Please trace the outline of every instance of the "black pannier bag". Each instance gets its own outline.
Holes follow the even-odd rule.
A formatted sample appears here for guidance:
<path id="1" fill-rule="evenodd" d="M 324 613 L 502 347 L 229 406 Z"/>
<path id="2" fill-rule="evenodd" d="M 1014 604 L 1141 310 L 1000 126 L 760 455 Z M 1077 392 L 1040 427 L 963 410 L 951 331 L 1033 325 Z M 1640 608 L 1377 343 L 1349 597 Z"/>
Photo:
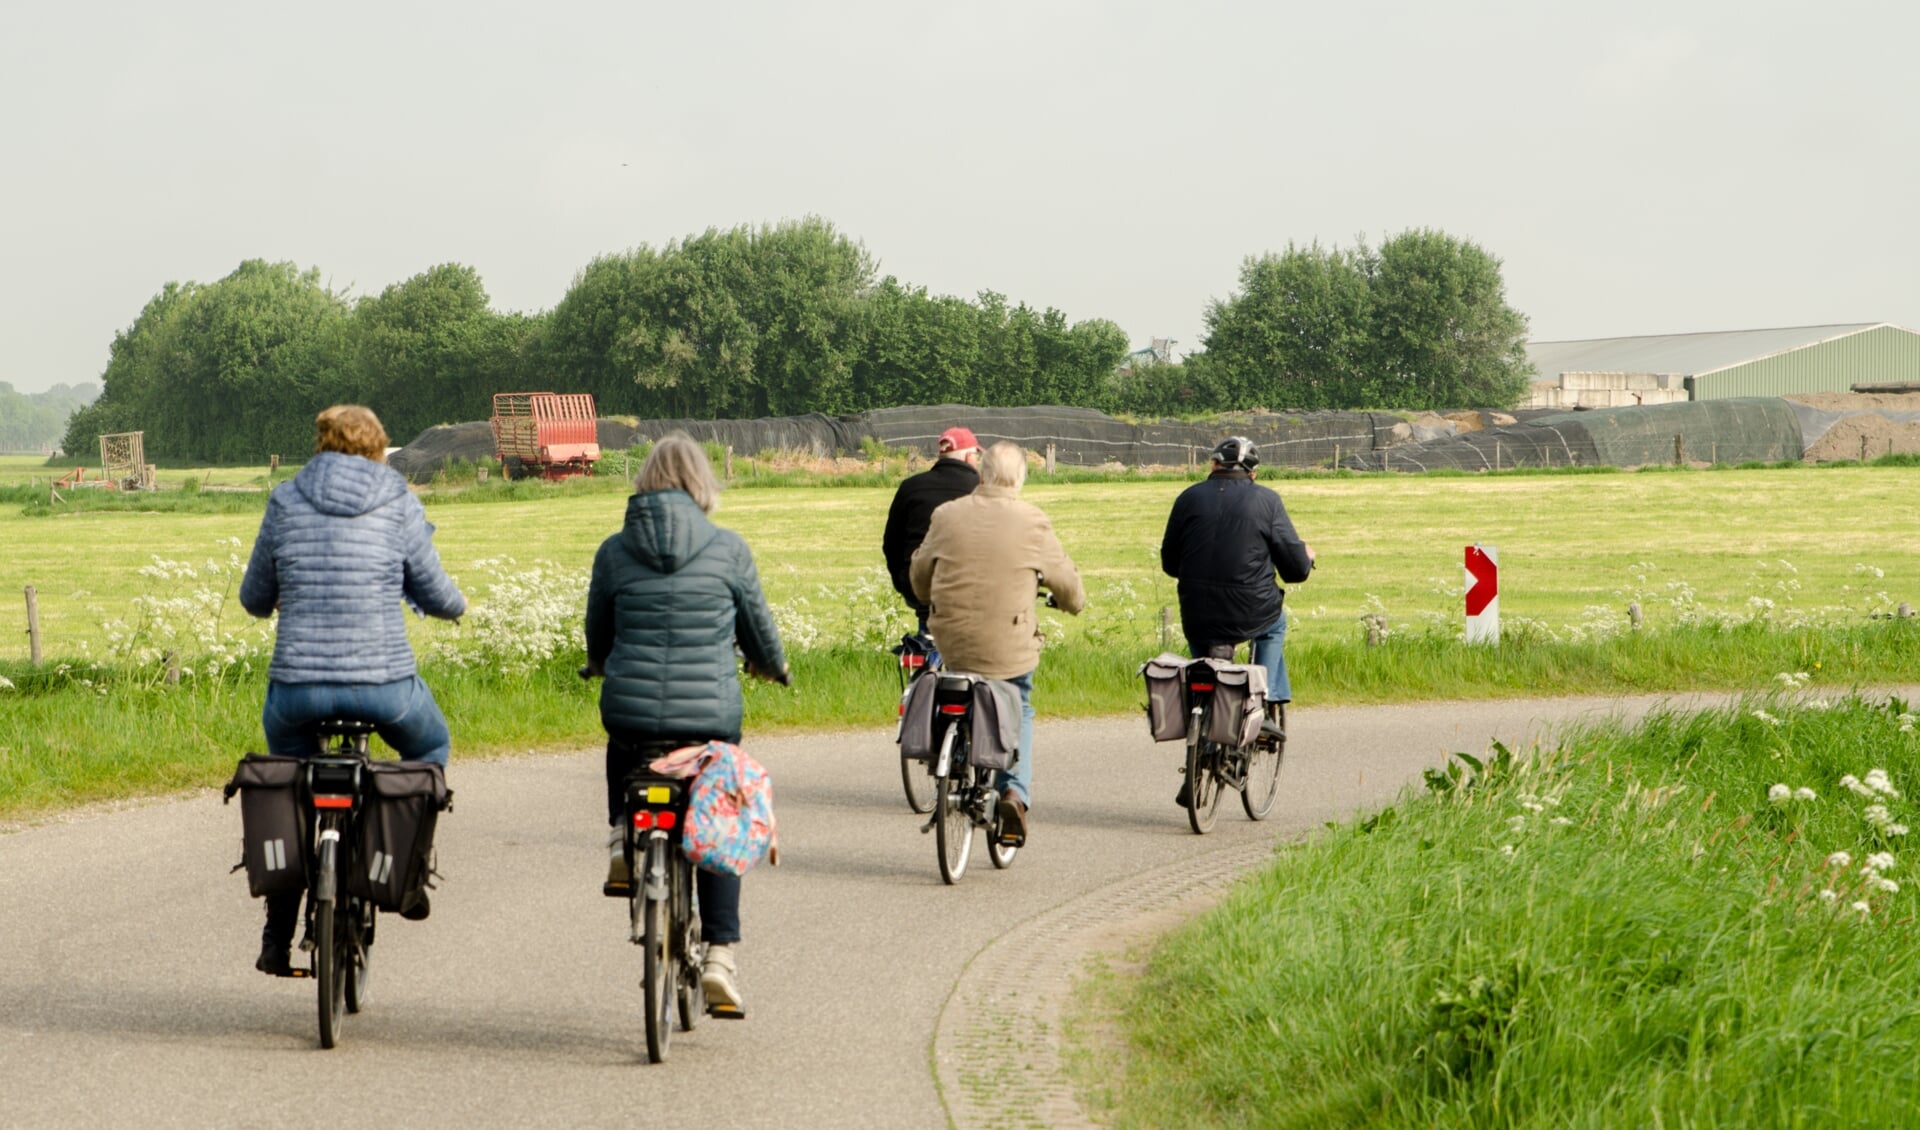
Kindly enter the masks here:
<path id="1" fill-rule="evenodd" d="M 1156 741 L 1185 740 L 1190 722 L 1182 674 L 1189 661 L 1183 657 L 1170 653 L 1163 653 L 1142 665 L 1140 672 L 1145 681 L 1147 696 L 1146 710 L 1152 739 Z"/>
<path id="2" fill-rule="evenodd" d="M 974 683 L 971 694 L 969 761 L 974 767 L 1002 771 L 1010 769 L 1018 757 L 1018 742 L 1022 713 L 1019 688 L 1009 681 L 981 678 Z"/>
<path id="3" fill-rule="evenodd" d="M 356 863 L 345 877 L 348 892 L 371 902 L 383 911 L 404 911 L 426 885 L 431 869 L 432 846 L 438 814 L 450 805 L 451 795 L 439 764 L 415 761 L 372 761 L 363 769 Z"/>
<path id="4" fill-rule="evenodd" d="M 298 757 L 249 753 L 240 758 L 233 776 L 222 791 L 227 804 L 237 791 L 242 796 L 243 865 L 246 870 L 251 895 L 258 897 L 302 891 L 307 885 L 303 812 L 299 796 L 305 761 Z"/>

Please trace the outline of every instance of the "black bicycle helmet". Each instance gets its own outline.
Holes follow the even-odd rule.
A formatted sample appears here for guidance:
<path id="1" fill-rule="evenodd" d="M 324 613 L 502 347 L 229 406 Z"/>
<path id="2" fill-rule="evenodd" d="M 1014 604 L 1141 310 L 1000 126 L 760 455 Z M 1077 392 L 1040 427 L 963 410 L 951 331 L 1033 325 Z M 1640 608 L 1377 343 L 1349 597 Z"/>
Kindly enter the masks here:
<path id="1" fill-rule="evenodd" d="M 1259 464 L 1259 460 L 1256 446 L 1250 439 L 1240 436 L 1232 436 L 1223 440 L 1213 449 L 1212 458 L 1214 462 L 1226 467 L 1237 467 L 1250 472 Z"/>

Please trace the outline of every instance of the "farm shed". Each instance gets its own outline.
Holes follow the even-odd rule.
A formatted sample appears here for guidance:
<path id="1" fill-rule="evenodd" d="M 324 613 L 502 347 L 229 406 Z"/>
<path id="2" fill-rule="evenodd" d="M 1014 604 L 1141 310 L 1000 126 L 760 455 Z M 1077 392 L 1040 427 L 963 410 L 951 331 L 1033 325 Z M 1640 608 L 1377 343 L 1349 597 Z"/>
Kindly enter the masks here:
<path id="1" fill-rule="evenodd" d="M 1920 333 L 1887 323 L 1857 323 L 1753 330 L 1527 343 L 1527 352 L 1540 374 L 1527 407 L 1599 408 L 1670 402 L 1822 392 L 1848 392 L 1856 384 L 1920 381 Z"/>

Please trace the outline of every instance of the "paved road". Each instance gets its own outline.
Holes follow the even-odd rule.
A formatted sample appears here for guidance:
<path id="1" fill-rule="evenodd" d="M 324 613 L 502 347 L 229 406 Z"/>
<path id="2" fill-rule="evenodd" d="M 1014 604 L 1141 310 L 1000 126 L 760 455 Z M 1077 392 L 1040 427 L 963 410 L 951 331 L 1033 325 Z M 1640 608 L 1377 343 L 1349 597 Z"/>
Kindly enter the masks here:
<path id="1" fill-rule="evenodd" d="M 1078 917 L 1132 912 L 1116 893 L 1148 880 L 1169 893 L 1256 861 L 1275 843 L 1386 800 L 1453 749 L 1481 750 L 1492 735 L 1519 746 L 1565 720 L 1640 713 L 1654 700 L 1563 700 L 1297 710 L 1280 803 L 1269 823 L 1250 824 L 1228 799 L 1214 834 L 1196 838 L 1175 806 L 1178 746 L 1151 744 L 1139 717 L 1041 724 L 1033 841 L 1008 872 L 992 872 L 981 853 L 960 887 L 940 883 L 931 838 L 902 802 L 889 734 L 880 731 L 764 741 L 753 748 L 775 775 L 784 864 L 747 878 L 741 962 L 751 1018 L 676 1035 L 667 1065 L 645 1065 L 636 949 L 626 943 L 624 904 L 599 896 L 604 865 L 601 768 L 597 752 L 455 764 L 456 810 L 441 823 L 442 887 L 424 924 L 382 917 L 373 1000 L 332 1053 L 317 1050 L 312 981 L 272 981 L 251 971 L 261 911 L 234 874 L 240 815 L 212 793 L 78 816 L 0 837 L 0 1126 L 337 1126 L 368 1118 L 399 1126 L 938 1127 L 975 1109 L 935 1064 L 954 1040 L 994 1048 L 991 988 L 1020 984 L 1022 938 L 1079 907 Z M 1027 1066 L 1014 1061 L 973 1079 L 1018 1078 Z M 975 1059 L 1027 1052 L 960 1050 Z"/>

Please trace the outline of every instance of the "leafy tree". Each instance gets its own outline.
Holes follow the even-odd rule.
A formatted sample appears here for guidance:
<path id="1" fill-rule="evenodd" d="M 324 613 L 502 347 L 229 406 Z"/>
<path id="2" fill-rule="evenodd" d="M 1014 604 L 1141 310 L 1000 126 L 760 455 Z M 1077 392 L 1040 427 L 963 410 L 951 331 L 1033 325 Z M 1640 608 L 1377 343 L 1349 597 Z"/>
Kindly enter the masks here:
<path id="1" fill-rule="evenodd" d="M 1473 243 L 1421 228 L 1392 237 L 1375 253 L 1363 241 L 1352 251 L 1313 245 L 1245 260 L 1236 296 L 1209 304 L 1203 369 L 1207 370 L 1220 408 L 1355 408 L 1378 406 L 1413 409 L 1510 405 L 1524 396 L 1531 369 L 1524 354 L 1526 319 L 1506 304 L 1498 260 Z"/>
<path id="2" fill-rule="evenodd" d="M 96 398 L 99 389 L 93 384 L 70 385 L 61 384 L 41 393 L 19 393 L 8 382 L 0 382 L 0 451 L 41 451 L 56 445 L 64 433 L 69 416 Z"/>
<path id="3" fill-rule="evenodd" d="M 1414 409 L 1513 405 L 1525 396 L 1534 370 L 1525 353 L 1526 318 L 1506 304 L 1499 260 L 1472 242 L 1427 229 L 1407 231 L 1384 242 L 1368 264 L 1375 312 L 1369 369 L 1377 375 L 1385 404 Z"/>

